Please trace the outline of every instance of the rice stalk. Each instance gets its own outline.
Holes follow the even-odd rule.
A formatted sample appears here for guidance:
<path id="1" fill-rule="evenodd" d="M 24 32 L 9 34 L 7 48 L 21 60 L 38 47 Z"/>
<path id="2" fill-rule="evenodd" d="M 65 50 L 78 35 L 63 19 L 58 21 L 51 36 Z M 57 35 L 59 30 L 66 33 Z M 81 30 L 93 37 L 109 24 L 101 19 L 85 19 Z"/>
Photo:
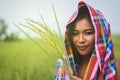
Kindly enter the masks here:
<path id="1" fill-rule="evenodd" d="M 61 59 L 62 59 L 64 63 L 66 64 L 66 62 L 64 62 L 63 55 L 63 54 L 65 51 L 64 42 L 63 37 L 61 32 L 59 23 L 57 18 L 57 14 L 56 14 L 54 6 L 52 5 L 53 10 L 56 23 L 58 30 L 59 33 L 55 32 L 57 31 L 53 29 L 49 29 L 51 28 L 49 27 L 44 19 L 40 13 L 40 15 L 42 22 L 39 22 L 29 18 L 25 19 L 26 23 L 25 21 L 26 24 L 22 24 L 20 23 L 18 24 L 19 26 L 16 25 L 15 26 L 20 30 L 30 39 L 45 53 L 49 56 L 55 55 Z M 43 39 L 45 43 L 46 44 L 47 44 L 49 48 L 51 51 L 50 53 L 48 50 L 46 50 L 45 46 L 41 46 L 38 42 L 33 39 L 35 38 L 32 38 L 29 34 L 19 27 L 20 26 L 21 26 L 26 28 L 34 32 L 40 36 L 42 40 Z M 70 74 L 68 68 L 67 70 L 68 74 Z"/>
<path id="2" fill-rule="evenodd" d="M 46 55 L 51 56 L 44 48 L 40 46 L 40 44 L 36 41 L 34 40 L 36 39 L 34 39 L 22 29 L 18 26 L 19 25 L 14 24 L 17 28 L 25 34 L 30 40 L 38 46 L 41 50 L 45 52 L 45 54 L 48 54 Z"/>
<path id="3" fill-rule="evenodd" d="M 36 22 L 37 21 L 31 20 L 30 18 L 28 21 L 30 22 L 33 23 L 32 25 L 29 23 L 32 27 L 38 31 L 39 35 L 41 35 L 42 37 L 46 41 L 47 44 L 50 44 L 50 47 L 53 48 L 54 51 L 56 51 L 57 54 L 59 53 L 60 54 L 61 52 L 60 51 L 63 47 L 60 47 L 61 46 L 61 43 L 58 34 L 54 30 L 50 30 L 50 28 L 48 26 L 45 26 L 46 25 L 40 24 L 40 22 Z M 39 25 L 41 29 L 37 28 L 35 26 L 33 26 L 33 24 Z M 61 55 L 63 54 L 63 53 Z M 59 56 L 60 57 L 60 55 Z M 27 22 L 28 23 L 28 22 Z M 63 52 L 63 51 L 62 51 Z M 60 52 L 60 53 L 59 52 Z"/>

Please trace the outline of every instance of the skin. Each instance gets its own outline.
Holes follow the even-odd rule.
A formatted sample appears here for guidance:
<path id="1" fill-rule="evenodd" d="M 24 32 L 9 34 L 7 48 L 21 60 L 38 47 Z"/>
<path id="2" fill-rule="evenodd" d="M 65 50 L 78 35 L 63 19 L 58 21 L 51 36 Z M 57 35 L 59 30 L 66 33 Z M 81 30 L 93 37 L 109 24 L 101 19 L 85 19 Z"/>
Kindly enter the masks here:
<path id="1" fill-rule="evenodd" d="M 81 61 L 83 62 L 79 64 L 82 66 L 79 66 L 79 73 L 77 78 L 77 76 L 73 76 L 73 79 L 76 80 L 81 80 L 83 78 L 85 70 L 89 61 L 91 54 L 91 53 L 94 49 L 95 45 L 94 47 L 95 43 L 95 38 L 94 29 L 91 23 L 85 18 L 82 19 L 76 22 L 75 27 L 72 34 L 73 34 L 72 40 L 74 45 L 74 46 L 78 52 L 82 57 L 80 59 L 80 63 Z"/>
<path id="2" fill-rule="evenodd" d="M 72 40 L 75 47 L 79 53 L 79 54 L 84 56 L 88 55 L 93 51 L 95 42 L 95 38 L 94 29 L 91 23 L 85 18 L 82 19 L 77 22 L 76 23 L 75 27 L 72 34 L 73 34 Z"/>
<path id="3" fill-rule="evenodd" d="M 84 75 L 85 70 L 88 63 L 89 62 L 90 54 L 94 49 L 94 47 L 95 41 L 94 43 L 95 38 L 94 29 L 91 23 L 85 18 L 83 19 L 79 20 L 81 21 L 76 22 L 75 28 L 73 32 L 73 36 L 72 38 L 74 45 L 76 49 L 82 57 L 80 61 L 82 60 L 82 63 L 80 64 L 81 66 L 79 68 L 79 72 L 78 76 L 72 76 L 73 80 L 82 80 Z M 116 65 L 116 80 L 119 80 L 120 78 L 120 66 L 119 68 L 120 64 L 120 60 L 119 59 L 115 59 Z"/>

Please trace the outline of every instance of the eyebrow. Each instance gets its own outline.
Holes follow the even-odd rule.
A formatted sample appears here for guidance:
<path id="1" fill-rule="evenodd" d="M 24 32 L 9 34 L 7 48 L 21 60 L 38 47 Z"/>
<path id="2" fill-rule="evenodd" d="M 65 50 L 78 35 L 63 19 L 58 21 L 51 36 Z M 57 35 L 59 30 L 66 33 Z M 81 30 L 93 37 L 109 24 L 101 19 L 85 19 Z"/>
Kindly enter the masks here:
<path id="1" fill-rule="evenodd" d="M 94 29 L 90 28 L 92 29 L 85 29 L 85 31 L 90 31 L 88 30 L 93 31 L 94 31 Z M 75 28 L 73 31 L 77 31 Z"/>
<path id="2" fill-rule="evenodd" d="M 94 31 L 94 29 L 87 29 L 84 31 L 90 31 L 88 30 L 93 31 Z"/>

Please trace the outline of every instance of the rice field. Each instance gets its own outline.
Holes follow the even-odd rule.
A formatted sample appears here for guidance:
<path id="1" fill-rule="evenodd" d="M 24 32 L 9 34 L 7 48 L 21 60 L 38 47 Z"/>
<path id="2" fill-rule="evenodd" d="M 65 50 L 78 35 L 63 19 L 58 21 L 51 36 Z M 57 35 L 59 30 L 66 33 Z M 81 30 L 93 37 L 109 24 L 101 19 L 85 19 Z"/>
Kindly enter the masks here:
<path id="1" fill-rule="evenodd" d="M 58 57 L 54 54 L 50 56 L 46 54 L 30 40 L 28 39 L 23 39 L 25 40 L 21 40 L 12 42 L 4 42 L 0 41 L 0 80 L 53 80 L 54 78 L 54 73 L 56 64 Z M 113 36 L 113 40 L 115 48 L 115 50 L 114 50 L 116 58 L 119 58 L 120 60 L 120 48 L 120 35 L 116 36 Z M 46 46 L 42 40 L 39 40 L 40 44 L 41 45 L 46 48 L 47 51 L 48 49 L 51 54 L 52 54 L 49 49 L 47 45 Z"/>
<path id="2" fill-rule="evenodd" d="M 57 58 L 54 54 L 53 56 L 49 56 L 44 53 L 30 40 L 20 40 L 22 41 L 8 42 L 0 42 L 0 80 L 53 80 L 54 76 L 54 72 L 57 59 Z M 42 41 L 40 44 L 47 48 L 47 46 L 43 45 Z"/>

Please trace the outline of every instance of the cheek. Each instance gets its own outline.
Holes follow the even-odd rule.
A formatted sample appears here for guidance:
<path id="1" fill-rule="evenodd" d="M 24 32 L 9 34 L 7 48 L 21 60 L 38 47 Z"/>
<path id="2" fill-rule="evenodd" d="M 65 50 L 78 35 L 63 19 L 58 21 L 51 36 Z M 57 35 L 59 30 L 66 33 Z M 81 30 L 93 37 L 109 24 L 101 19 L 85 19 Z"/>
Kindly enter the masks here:
<path id="1" fill-rule="evenodd" d="M 76 43 L 78 41 L 79 37 L 77 36 L 73 36 L 72 39 L 73 43 Z"/>
<path id="2" fill-rule="evenodd" d="M 91 44 L 95 44 L 95 37 L 96 36 L 92 35 L 86 38 L 89 43 Z"/>

